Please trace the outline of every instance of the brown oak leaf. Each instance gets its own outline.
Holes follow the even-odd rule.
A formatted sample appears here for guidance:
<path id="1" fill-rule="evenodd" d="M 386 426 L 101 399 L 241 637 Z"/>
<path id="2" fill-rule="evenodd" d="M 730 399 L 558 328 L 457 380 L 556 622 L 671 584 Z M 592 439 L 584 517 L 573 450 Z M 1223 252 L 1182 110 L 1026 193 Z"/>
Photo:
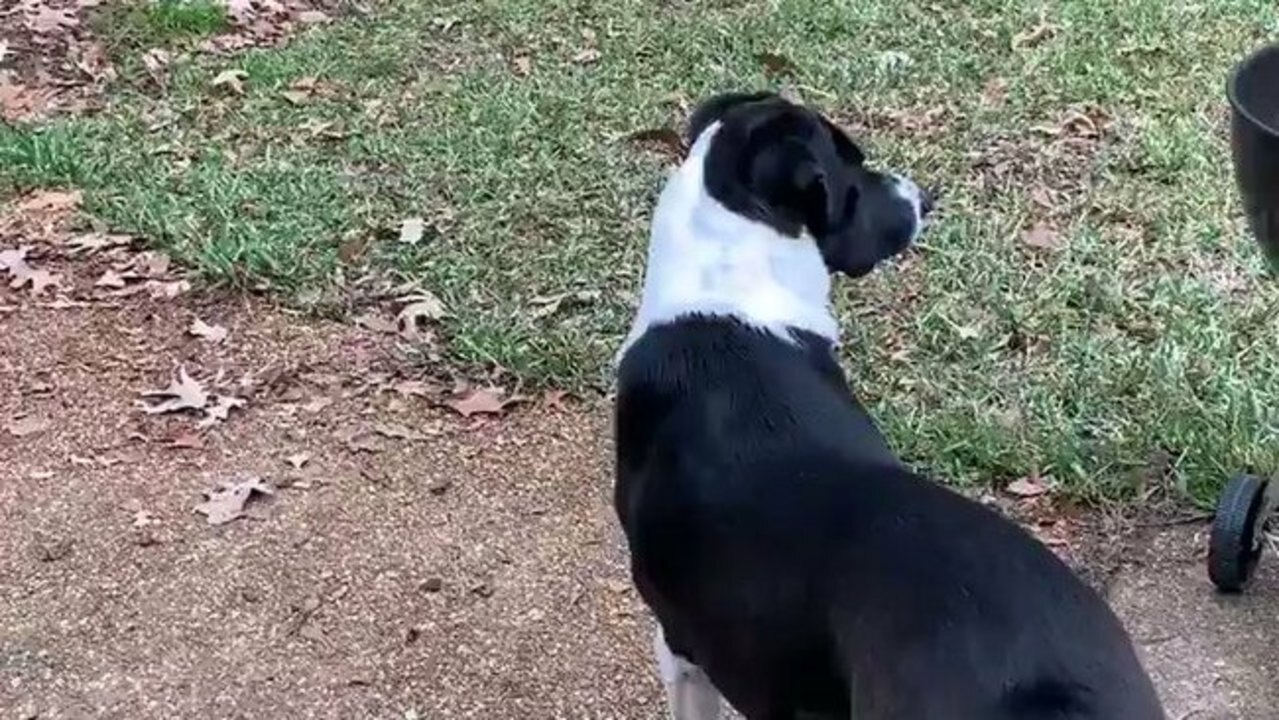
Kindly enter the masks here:
<path id="1" fill-rule="evenodd" d="M 223 483 L 217 488 L 204 492 L 205 500 L 194 507 L 194 512 L 205 515 L 207 523 L 211 525 L 219 525 L 231 522 L 244 516 L 245 507 L 251 499 L 259 495 L 273 495 L 275 491 L 271 485 L 264 483 L 259 477 L 251 477 L 234 483 Z"/>
<path id="2" fill-rule="evenodd" d="M 511 404 L 520 401 L 520 397 L 506 397 L 503 389 L 494 387 L 474 389 L 460 396 L 445 400 L 443 404 L 447 406 L 466 418 L 479 414 L 500 414 Z"/>
<path id="3" fill-rule="evenodd" d="M 241 408 L 246 404 L 246 399 L 227 395 L 218 395 L 213 397 L 212 401 L 205 407 L 206 417 L 197 423 L 197 427 L 203 429 L 227 420 L 232 409 Z"/>
<path id="4" fill-rule="evenodd" d="M 201 384 L 190 376 L 183 366 L 179 365 L 169 385 L 163 389 L 142 392 L 142 397 L 161 399 L 156 403 L 143 405 L 143 411 L 149 415 L 177 412 L 185 410 L 204 410 L 208 405 L 210 397 Z"/>
<path id="5" fill-rule="evenodd" d="M 209 325 L 199 318 L 195 318 L 187 330 L 189 334 L 202 338 L 207 341 L 214 344 L 219 344 L 226 340 L 228 333 L 225 327 L 218 325 Z"/>
<path id="6" fill-rule="evenodd" d="M 1005 489 L 1008 493 L 1020 498 L 1031 498 L 1040 496 L 1049 492 L 1051 488 L 1040 478 L 1036 476 L 1031 476 L 1018 479 L 1009 484 Z"/>
<path id="7" fill-rule="evenodd" d="M 1023 234 L 1022 239 L 1027 246 L 1039 249 L 1050 250 L 1060 249 L 1062 241 L 1060 233 L 1052 227 L 1044 223 L 1039 223 Z"/>
<path id="8" fill-rule="evenodd" d="M 227 91 L 236 95 L 245 95 L 244 81 L 248 79 L 248 72 L 237 69 L 230 69 L 222 72 L 215 76 L 211 83 L 213 88 Z"/>
<path id="9" fill-rule="evenodd" d="M 113 247 L 129 245 L 133 241 L 133 237 L 129 235 L 94 232 L 76 236 L 66 241 L 72 255 L 85 254 L 90 254 Z"/>
<path id="10" fill-rule="evenodd" d="M 50 425 L 49 421 L 35 416 L 28 416 L 28 417 L 12 420 L 5 424 L 4 428 L 11 435 L 18 438 L 21 438 L 37 434 L 47 429 Z"/>
<path id="11" fill-rule="evenodd" d="M 19 289 L 29 284 L 33 295 L 41 295 L 47 288 L 61 285 L 61 276 L 42 269 L 27 269 L 23 274 L 16 274 L 10 283 L 10 288 Z"/>

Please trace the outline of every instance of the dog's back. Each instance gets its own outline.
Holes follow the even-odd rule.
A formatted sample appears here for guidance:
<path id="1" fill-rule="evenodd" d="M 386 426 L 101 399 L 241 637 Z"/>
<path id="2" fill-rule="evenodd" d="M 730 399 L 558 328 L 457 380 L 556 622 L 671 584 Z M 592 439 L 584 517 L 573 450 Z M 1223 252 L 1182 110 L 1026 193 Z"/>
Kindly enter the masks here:
<path id="1" fill-rule="evenodd" d="M 1103 602 L 1045 548 L 1002 517 L 908 471 L 895 462 L 870 421 L 846 389 L 827 342 L 811 337 L 792 345 L 730 319 L 692 318 L 651 330 L 628 352 L 619 369 L 617 507 L 627 534 L 638 588 L 661 621 L 672 649 L 703 667 L 726 698 L 751 718 L 766 718 L 778 703 L 820 717 L 952 720 L 1161 719 L 1162 714 L 1124 632 Z"/>

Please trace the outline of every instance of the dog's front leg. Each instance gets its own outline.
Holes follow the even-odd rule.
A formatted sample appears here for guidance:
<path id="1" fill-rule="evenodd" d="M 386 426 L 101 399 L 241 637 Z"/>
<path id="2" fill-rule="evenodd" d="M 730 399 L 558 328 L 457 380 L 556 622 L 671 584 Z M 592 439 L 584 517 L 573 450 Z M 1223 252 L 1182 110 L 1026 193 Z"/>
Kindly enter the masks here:
<path id="1" fill-rule="evenodd" d="M 660 673 L 666 688 L 668 705 L 671 720 L 719 720 L 723 700 L 702 669 L 672 652 L 665 640 L 663 631 L 659 624 L 655 634 L 654 645 Z"/>

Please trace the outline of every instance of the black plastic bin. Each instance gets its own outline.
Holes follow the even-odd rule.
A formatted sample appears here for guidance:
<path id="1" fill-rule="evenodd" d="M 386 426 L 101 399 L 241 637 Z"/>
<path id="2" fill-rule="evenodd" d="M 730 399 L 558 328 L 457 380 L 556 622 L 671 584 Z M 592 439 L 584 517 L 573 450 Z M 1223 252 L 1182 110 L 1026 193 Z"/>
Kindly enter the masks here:
<path id="1" fill-rule="evenodd" d="M 1232 109 L 1232 143 L 1235 174 L 1252 231 L 1273 268 L 1279 272 L 1279 44 L 1260 49 L 1237 67 L 1228 84 L 1228 94 Z"/>

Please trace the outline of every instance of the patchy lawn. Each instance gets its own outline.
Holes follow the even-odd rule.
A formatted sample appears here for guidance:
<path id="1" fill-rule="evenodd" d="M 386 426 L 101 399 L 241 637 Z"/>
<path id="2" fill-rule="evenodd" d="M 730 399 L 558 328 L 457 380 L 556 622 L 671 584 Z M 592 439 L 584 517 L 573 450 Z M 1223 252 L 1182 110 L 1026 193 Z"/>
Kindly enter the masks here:
<path id="1" fill-rule="evenodd" d="M 411 280 L 440 296 L 449 311 L 442 338 L 446 359 L 461 366 L 498 365 L 535 383 L 598 388 L 636 300 L 649 209 L 666 159 L 626 138 L 638 130 L 677 126 L 690 103 L 711 90 L 785 86 L 835 115 L 883 160 L 943 189 L 944 211 L 919 252 L 864 282 L 840 284 L 848 364 L 861 394 L 904 455 L 959 483 L 986 483 L 1037 474 L 1089 499 L 1122 498 L 1174 484 L 1204 500 L 1228 472 L 1279 469 L 1279 288 L 1243 229 L 1229 172 L 1223 89 L 1228 68 L 1249 49 L 1279 34 L 1279 7 L 1267 0 L 1233 0 L 1187 5 L 1151 0 L 1032 2 L 618 2 L 606 6 L 554 0 L 392 3 L 303 30 L 288 46 L 222 57 L 184 52 L 221 25 L 203 3 L 111 12 L 100 18 L 119 72 L 101 112 L 37 125 L 0 126 L 0 195 L 44 185 L 80 187 L 88 210 L 113 230 L 140 234 L 218 283 L 275 291 L 318 311 L 336 314 L 372 302 L 380 288 Z M 424 220 L 420 242 L 399 242 L 405 218 Z"/>

